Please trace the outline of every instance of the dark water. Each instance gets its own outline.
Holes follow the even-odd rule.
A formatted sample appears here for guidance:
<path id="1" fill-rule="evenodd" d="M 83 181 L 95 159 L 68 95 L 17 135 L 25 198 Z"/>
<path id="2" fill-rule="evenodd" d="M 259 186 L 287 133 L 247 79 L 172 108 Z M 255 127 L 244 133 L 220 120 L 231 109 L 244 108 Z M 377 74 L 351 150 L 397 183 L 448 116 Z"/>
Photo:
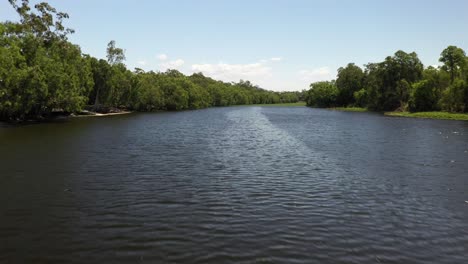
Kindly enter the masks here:
<path id="1" fill-rule="evenodd" d="M 378 114 L 338 112 L 305 108 L 247 107 L 232 107 L 173 113 L 136 114 L 103 118 L 84 118 L 65 122 L 0 128 L 0 263 L 451 263 L 468 263 L 468 195 L 468 122 L 423 120 L 384 117 Z"/>

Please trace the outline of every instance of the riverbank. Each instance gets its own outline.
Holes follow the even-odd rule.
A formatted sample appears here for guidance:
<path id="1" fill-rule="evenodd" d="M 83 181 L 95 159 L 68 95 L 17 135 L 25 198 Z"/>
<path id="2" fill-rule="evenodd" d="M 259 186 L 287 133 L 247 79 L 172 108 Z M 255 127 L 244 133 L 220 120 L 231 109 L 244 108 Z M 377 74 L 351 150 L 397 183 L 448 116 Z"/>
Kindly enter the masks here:
<path id="1" fill-rule="evenodd" d="M 369 111 L 365 108 L 357 107 L 336 107 L 332 108 L 328 108 L 326 109 L 339 111 L 356 112 L 367 112 Z"/>
<path id="2" fill-rule="evenodd" d="M 468 121 L 468 114 L 460 113 L 438 112 L 417 112 L 413 113 L 407 112 L 385 112 L 384 115 L 387 116 L 397 117 L 416 118 L 434 119 L 453 120 L 457 120 Z"/>
<path id="3" fill-rule="evenodd" d="M 268 104 L 257 104 L 241 105 L 237 105 L 240 106 L 254 106 L 271 107 L 301 107 L 306 106 L 306 102 L 297 102 L 293 103 L 286 103 Z"/>
<path id="4" fill-rule="evenodd" d="M 123 115 L 133 113 L 130 111 L 124 111 L 116 112 L 102 113 L 86 111 L 87 112 L 82 112 L 78 114 L 73 114 L 69 116 L 72 117 L 101 117 L 119 115 Z"/>
<path id="5" fill-rule="evenodd" d="M 112 110 L 101 112 L 102 111 L 97 112 L 93 111 L 85 110 L 75 113 L 71 113 L 60 111 L 53 112 L 47 115 L 34 116 L 22 119 L 0 120 L 0 122 L 7 124 L 32 124 L 37 123 L 58 122 L 65 121 L 71 118 L 94 117 L 104 117 L 109 116 L 130 114 L 134 112 L 130 111 L 114 108 L 110 109 Z"/>
<path id="6" fill-rule="evenodd" d="M 415 113 L 407 112 L 399 112 L 393 111 L 395 112 L 385 112 L 384 115 L 387 116 L 397 117 L 416 118 L 432 119 L 451 120 L 455 120 L 468 121 L 468 114 L 463 113 L 459 113 L 439 112 L 441 111 L 435 112 L 413 112 Z M 336 107 L 334 108 L 326 108 L 329 110 L 341 111 L 354 112 L 369 112 L 369 110 L 365 108 L 355 107 Z"/>

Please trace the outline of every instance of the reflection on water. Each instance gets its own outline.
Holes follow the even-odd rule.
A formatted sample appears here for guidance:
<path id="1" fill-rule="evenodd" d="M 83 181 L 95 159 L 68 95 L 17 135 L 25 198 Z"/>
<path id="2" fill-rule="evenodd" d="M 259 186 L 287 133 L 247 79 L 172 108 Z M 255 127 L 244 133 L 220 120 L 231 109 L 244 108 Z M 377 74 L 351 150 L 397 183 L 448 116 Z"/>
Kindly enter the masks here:
<path id="1" fill-rule="evenodd" d="M 122 263 L 430 263 L 465 263 L 468 258 L 468 173 L 468 126 L 466 122 L 390 118 L 368 113 L 350 113 L 304 108 L 229 107 L 174 113 L 136 114 L 103 118 L 76 119 L 65 123 L 52 123 L 0 128 L 0 262 L 13 263 L 89 262 Z"/>

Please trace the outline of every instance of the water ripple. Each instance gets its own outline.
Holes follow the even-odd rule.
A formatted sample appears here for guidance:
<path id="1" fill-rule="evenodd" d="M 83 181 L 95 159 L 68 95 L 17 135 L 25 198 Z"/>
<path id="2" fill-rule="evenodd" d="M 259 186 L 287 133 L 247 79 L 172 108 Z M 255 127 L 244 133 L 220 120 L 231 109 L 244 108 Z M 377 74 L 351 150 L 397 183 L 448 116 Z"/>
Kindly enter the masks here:
<path id="1" fill-rule="evenodd" d="M 468 211 L 466 191 L 468 187 L 467 170 L 468 126 L 463 122 L 385 118 L 376 114 L 350 113 L 303 108 L 230 107 L 173 113 L 140 114 L 99 119 L 82 119 L 60 124 L 45 124 L 22 127 L 1 127 L 0 154 L 0 263 L 103 263 L 438 263 L 466 263 L 468 259 Z"/>

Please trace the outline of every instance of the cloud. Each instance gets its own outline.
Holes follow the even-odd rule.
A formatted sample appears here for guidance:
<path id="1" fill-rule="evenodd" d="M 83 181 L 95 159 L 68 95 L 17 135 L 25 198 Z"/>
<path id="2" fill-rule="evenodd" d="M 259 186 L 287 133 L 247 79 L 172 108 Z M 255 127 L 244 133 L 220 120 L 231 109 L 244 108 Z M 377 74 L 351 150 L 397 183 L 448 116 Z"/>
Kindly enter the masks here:
<path id="1" fill-rule="evenodd" d="M 299 72 L 299 76 L 300 74 L 302 80 L 310 83 L 320 81 L 330 80 L 334 78 L 328 67 L 323 67 L 319 68 L 310 70 L 302 70 Z"/>
<path id="2" fill-rule="evenodd" d="M 161 61 L 161 63 L 159 63 L 159 66 L 160 70 L 164 71 L 170 69 L 178 69 L 184 65 L 185 63 L 186 62 L 182 59 L 179 59 L 168 61 L 169 58 L 168 55 L 164 54 L 159 54 L 158 56 L 157 54 L 157 59 Z"/>
<path id="3" fill-rule="evenodd" d="M 160 54 L 156 56 L 158 60 L 162 61 L 166 61 L 168 58 L 169 57 L 165 54 Z"/>
<path id="4" fill-rule="evenodd" d="M 162 70 L 171 69 L 177 69 L 184 65 L 185 63 L 185 61 L 181 59 L 177 59 L 177 60 L 170 61 L 162 63 L 159 64 L 159 65 Z"/>
<path id="5" fill-rule="evenodd" d="M 229 64 L 225 63 L 211 64 L 192 64 L 192 72 L 201 72 L 206 75 L 215 79 L 226 81 L 238 81 L 241 79 L 255 81 L 263 78 L 272 77 L 271 68 L 265 65 L 263 61 L 258 62 L 246 64 Z"/>
<path id="6" fill-rule="evenodd" d="M 139 65 L 145 66 L 147 63 L 146 61 L 142 60 L 141 60 L 137 62 Z"/>
<path id="7" fill-rule="evenodd" d="M 280 57 L 274 57 L 270 59 L 270 61 L 277 62 L 282 61 L 282 58 Z"/>

